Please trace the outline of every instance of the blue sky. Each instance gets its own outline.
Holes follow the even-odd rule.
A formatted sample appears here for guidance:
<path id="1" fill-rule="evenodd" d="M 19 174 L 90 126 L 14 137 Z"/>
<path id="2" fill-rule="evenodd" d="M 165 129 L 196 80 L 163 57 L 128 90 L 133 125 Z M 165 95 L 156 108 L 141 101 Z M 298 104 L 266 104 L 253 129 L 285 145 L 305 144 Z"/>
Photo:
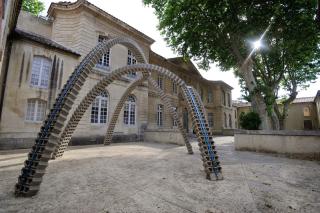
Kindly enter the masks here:
<path id="1" fill-rule="evenodd" d="M 178 56 L 169 48 L 157 29 L 158 20 L 157 19 L 152 8 L 147 7 L 143 5 L 142 0 L 88 0 L 92 3 L 114 16 L 120 19 L 135 28 L 149 36 L 153 38 L 156 42 L 152 45 L 151 49 L 155 52 L 167 58 Z M 218 67 L 212 65 L 211 69 L 207 71 L 200 70 L 200 71 L 204 78 L 211 80 L 223 80 L 234 88 L 232 95 L 234 100 L 241 97 L 240 88 L 238 84 L 238 80 L 231 71 L 225 72 L 220 71 Z M 320 90 L 320 76 L 317 81 L 311 85 L 308 89 L 304 91 L 300 91 L 298 97 L 306 97 L 315 96 L 318 90 Z M 48 8 L 51 2 L 57 2 L 59 1 L 45 0 L 41 0 L 45 3 L 46 9 L 43 15 L 45 15 Z M 76 0 L 70 0 L 73 2 Z"/>

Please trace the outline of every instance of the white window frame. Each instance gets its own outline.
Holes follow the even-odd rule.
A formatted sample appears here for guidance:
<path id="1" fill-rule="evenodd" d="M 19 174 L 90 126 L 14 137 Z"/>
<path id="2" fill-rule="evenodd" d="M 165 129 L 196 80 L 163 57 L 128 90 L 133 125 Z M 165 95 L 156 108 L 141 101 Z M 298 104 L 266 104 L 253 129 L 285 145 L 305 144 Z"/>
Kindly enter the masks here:
<path id="1" fill-rule="evenodd" d="M 163 127 L 163 113 L 164 109 L 163 111 L 163 106 L 162 104 L 158 104 L 157 107 L 157 126 L 159 127 Z"/>
<path id="2" fill-rule="evenodd" d="M 172 119 L 172 125 L 173 127 L 177 127 L 178 125 L 177 124 L 177 120 L 173 118 Z M 178 110 L 177 107 L 173 107 L 176 109 L 174 109 L 176 112 L 176 114 Z"/>
<path id="3" fill-rule="evenodd" d="M 96 65 L 96 67 L 97 67 L 104 70 L 110 70 L 110 59 L 111 61 L 110 49 L 108 49 L 106 53 L 101 56 L 103 57 L 101 57 Z M 98 43 L 102 42 L 108 39 L 107 38 L 107 37 L 100 35 L 99 35 L 98 39 Z"/>
<path id="4" fill-rule="evenodd" d="M 91 109 L 90 118 L 90 122 L 93 124 L 106 124 L 108 121 L 109 105 L 108 94 L 105 92 L 103 92 L 103 93 L 96 97 L 96 98 L 92 104 Z M 102 117 L 104 117 L 102 109 L 106 109 L 106 112 L 105 119 Z M 104 103 L 105 101 L 106 105 L 106 106 L 102 108 L 102 106 Z M 96 114 L 97 112 L 97 118 L 95 118 Z M 94 108 L 94 107 L 98 109 L 97 110 L 95 109 Z"/>
<path id="5" fill-rule="evenodd" d="M 123 117 L 123 121 L 125 125 L 135 125 L 136 123 L 136 98 L 132 95 L 130 95 L 125 103 Z"/>
<path id="6" fill-rule="evenodd" d="M 131 51 L 129 50 L 128 50 L 127 65 L 132 65 L 137 63 L 137 61 L 135 57 Z M 130 71 L 127 76 L 130 78 L 136 78 L 136 72 L 132 71 Z"/>
<path id="7" fill-rule="evenodd" d="M 39 99 L 28 99 L 27 101 L 27 105 L 25 117 L 25 121 L 29 122 L 40 123 L 44 120 L 46 113 L 46 101 Z M 40 107 L 41 106 L 43 107 Z"/>
<path id="8" fill-rule="evenodd" d="M 157 82 L 158 87 L 163 90 L 164 90 L 164 79 L 162 75 L 158 75 Z"/>
<path id="9" fill-rule="evenodd" d="M 50 59 L 46 57 L 42 56 L 34 56 L 33 58 L 31 74 L 30 81 L 30 85 L 33 87 L 41 88 L 46 89 L 49 87 L 50 80 L 51 68 L 52 64 Z M 39 68 L 36 68 L 36 62 L 40 63 L 39 64 Z M 46 68 L 47 70 L 44 69 Z"/>

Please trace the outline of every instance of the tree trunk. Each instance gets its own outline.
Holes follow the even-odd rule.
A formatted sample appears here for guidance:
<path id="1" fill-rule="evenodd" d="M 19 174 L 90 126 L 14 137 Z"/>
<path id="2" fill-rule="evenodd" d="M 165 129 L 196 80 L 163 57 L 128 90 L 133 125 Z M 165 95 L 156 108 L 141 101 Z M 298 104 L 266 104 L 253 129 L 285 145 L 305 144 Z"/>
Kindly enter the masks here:
<path id="1" fill-rule="evenodd" d="M 246 83 L 246 85 L 251 95 L 251 102 L 253 111 L 257 112 L 259 114 L 261 121 L 260 129 L 267 130 L 271 129 L 267 111 L 267 107 L 265 103 L 264 99 L 260 92 L 256 91 L 256 81 L 253 75 L 252 70 L 252 63 L 251 59 L 247 59 L 241 67 L 241 73 Z"/>
<path id="2" fill-rule="evenodd" d="M 257 85 L 256 80 L 254 76 L 252 71 L 253 69 L 252 65 L 253 63 L 250 57 L 251 57 L 250 54 L 247 58 L 243 58 L 238 48 L 236 41 L 233 37 L 238 37 L 233 35 L 231 39 L 231 47 L 232 51 L 231 52 L 235 57 L 238 60 L 239 68 L 240 73 L 243 78 L 250 93 L 251 97 L 251 103 L 253 111 L 257 112 L 259 114 L 261 121 L 260 129 L 267 130 L 271 129 L 270 128 L 270 124 L 266 105 L 264 99 L 262 95 L 259 91 L 256 90 Z"/>

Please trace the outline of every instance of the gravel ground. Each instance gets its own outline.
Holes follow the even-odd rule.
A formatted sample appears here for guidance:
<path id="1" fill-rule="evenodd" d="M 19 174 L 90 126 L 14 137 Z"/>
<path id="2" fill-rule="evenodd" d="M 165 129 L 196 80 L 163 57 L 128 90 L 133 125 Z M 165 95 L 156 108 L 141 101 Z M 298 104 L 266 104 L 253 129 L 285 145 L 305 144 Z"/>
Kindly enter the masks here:
<path id="1" fill-rule="evenodd" d="M 73 147 L 60 159 L 51 161 L 38 194 L 31 198 L 14 198 L 14 186 L 28 150 L 0 151 L 0 212 L 110 212 L 201 212 L 205 213 L 220 212 L 320 212 L 320 162 L 316 162 L 284 158 L 269 154 L 234 151 L 233 137 L 219 137 L 215 139 L 222 164 L 224 180 L 220 181 L 209 181 L 205 179 L 197 143 L 192 143 L 195 153 L 194 155 L 188 155 L 185 147 L 167 144 L 145 143 L 122 143 L 104 147 L 98 146 Z"/>

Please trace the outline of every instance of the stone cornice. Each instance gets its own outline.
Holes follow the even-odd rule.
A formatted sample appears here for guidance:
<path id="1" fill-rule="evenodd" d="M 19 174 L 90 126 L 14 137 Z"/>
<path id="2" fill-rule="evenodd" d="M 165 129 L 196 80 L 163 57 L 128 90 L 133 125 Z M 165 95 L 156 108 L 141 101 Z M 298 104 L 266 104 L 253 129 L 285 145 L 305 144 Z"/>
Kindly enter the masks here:
<path id="1" fill-rule="evenodd" d="M 150 45 L 154 43 L 155 41 L 150 37 L 139 31 L 126 23 L 111 15 L 110 14 L 91 3 L 85 0 L 79 0 L 75 2 L 65 2 L 51 3 L 51 4 L 48 10 L 48 16 L 53 16 L 55 10 L 62 10 L 69 11 L 74 10 L 82 6 L 87 8 L 91 11 L 107 19 L 116 25 L 117 25 L 132 33 L 134 35 L 138 37 L 148 44 Z"/>

